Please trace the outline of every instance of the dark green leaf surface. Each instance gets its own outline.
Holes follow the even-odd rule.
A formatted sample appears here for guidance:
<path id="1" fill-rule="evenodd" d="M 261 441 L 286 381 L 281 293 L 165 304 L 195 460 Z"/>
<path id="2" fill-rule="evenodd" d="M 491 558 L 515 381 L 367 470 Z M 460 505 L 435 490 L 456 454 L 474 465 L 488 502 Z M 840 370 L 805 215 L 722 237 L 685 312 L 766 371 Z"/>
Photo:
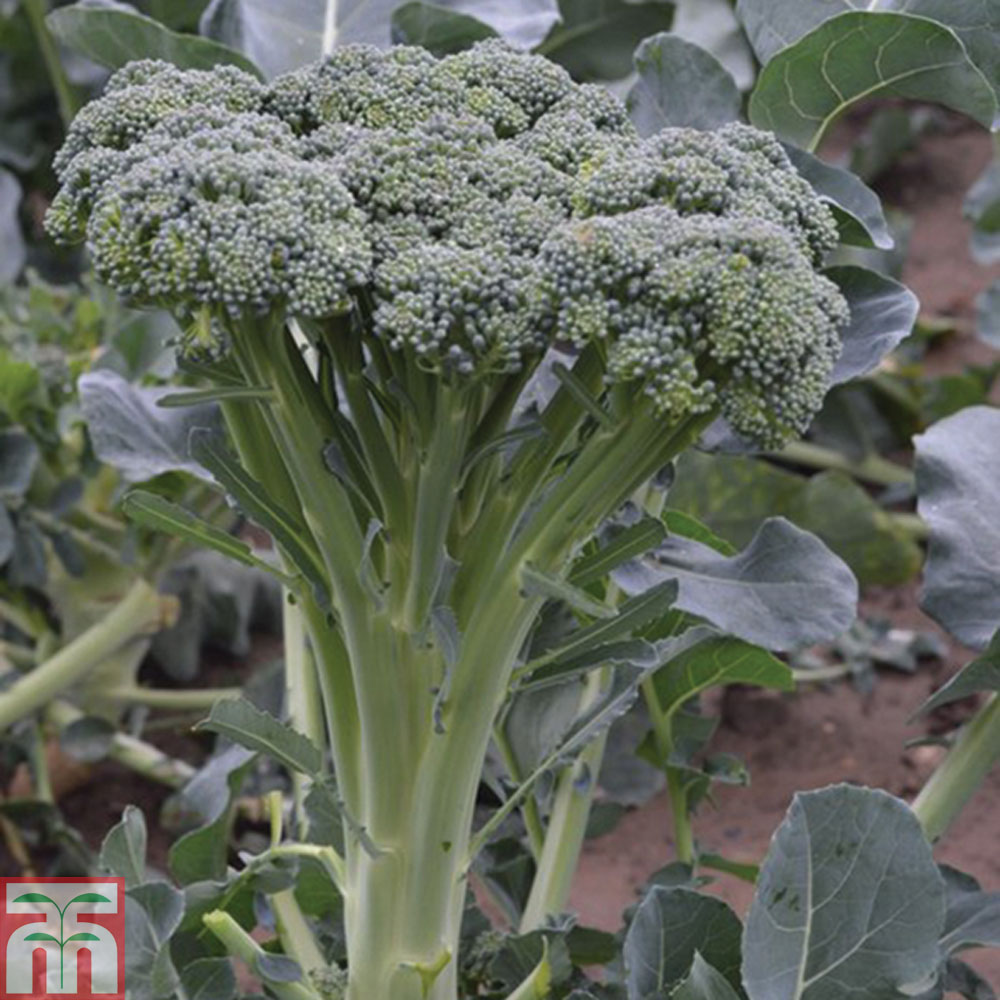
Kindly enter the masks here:
<path id="1" fill-rule="evenodd" d="M 236 994 L 236 980 L 230 961 L 226 958 L 204 958 L 184 965 L 180 971 L 181 980 L 187 1000 L 231 1000 Z"/>
<path id="2" fill-rule="evenodd" d="M 939 940 L 945 919 L 945 887 L 917 819 L 903 802 L 881 791 L 844 785 L 797 795 L 768 852 L 747 919 L 743 945 L 743 982 L 751 1000 L 839 1000 L 848 995 L 857 1000 L 884 1000 L 933 976 L 940 960 Z"/>
<path id="3" fill-rule="evenodd" d="M 559 10 L 556 0 L 437 0 L 437 2 L 406 2 L 392 13 L 393 41 L 420 45 L 438 54 L 460 51 L 479 40 L 499 35 L 518 48 L 531 49 L 547 36 L 559 19 Z"/>
<path id="4" fill-rule="evenodd" d="M 708 629 L 700 629 L 699 641 L 692 644 L 685 643 L 676 657 L 672 657 L 655 675 L 654 683 L 659 703 L 665 714 L 672 715 L 690 698 L 711 687 L 733 684 L 744 684 L 758 687 L 789 691 L 794 689 L 794 679 L 790 668 L 765 650 L 729 636 L 721 636 Z"/>
<path id="5" fill-rule="evenodd" d="M 178 796 L 179 806 L 183 813 L 192 813 L 203 821 L 202 827 L 180 837 L 169 850 L 168 862 L 171 873 L 182 885 L 203 881 L 221 881 L 226 877 L 232 802 L 241 787 L 255 754 L 240 746 L 229 746 L 210 760 L 191 780 Z"/>
<path id="6" fill-rule="evenodd" d="M 996 515 L 1000 484 L 1000 410 L 984 406 L 970 407 L 938 423 L 915 438 L 918 511 L 931 529 L 921 602 L 926 611 L 965 644 L 979 650 L 986 647 L 1000 623 L 1000 521 Z"/>
<path id="7" fill-rule="evenodd" d="M 971 62 L 963 44 L 953 32 L 930 20 L 897 13 L 845 12 L 823 23 L 790 47 L 781 51 L 764 67 L 749 103 L 750 122 L 804 148 L 814 149 L 834 119 L 858 101 L 876 97 L 898 97 L 944 104 L 991 128 L 997 117 L 996 94 L 981 71 Z"/>
<path id="8" fill-rule="evenodd" d="M 670 995 L 670 989 L 689 977 L 696 954 L 700 955 L 722 975 L 723 981 L 739 985 L 741 923 L 733 911 L 721 900 L 684 888 L 669 888 L 654 886 L 647 894 L 636 912 L 625 939 L 623 949 L 626 987 L 629 1000 Z"/>
<path id="9" fill-rule="evenodd" d="M 983 654 L 970 662 L 936 692 L 922 705 L 917 714 L 925 714 L 941 706 L 980 692 L 989 691 L 1000 692 L 1000 631 L 994 634 Z"/>
<path id="10" fill-rule="evenodd" d="M 983 173 L 970 188 L 964 203 L 964 214 L 973 224 L 971 243 L 973 255 L 980 263 L 987 266 L 1000 262 L 1000 154 L 988 166 Z"/>
<path id="11" fill-rule="evenodd" d="M 147 842 L 147 829 L 143 813 L 139 808 L 130 805 L 125 808 L 121 821 L 109 831 L 102 844 L 99 859 L 99 866 L 101 870 L 124 878 L 126 888 L 131 888 L 145 882 Z"/>
<path id="12" fill-rule="evenodd" d="M 40 458 L 39 448 L 31 436 L 19 428 L 8 428 L 0 432 L 0 498 L 11 500 L 22 498 L 28 489 Z"/>
<path id="13" fill-rule="evenodd" d="M 579 80 L 617 80 L 631 73 L 634 50 L 645 37 L 670 30 L 675 6 L 668 0 L 560 0 L 561 21 L 539 45 L 537 51 L 562 64 Z"/>
<path id="14" fill-rule="evenodd" d="M 13 281 L 20 273 L 26 260 L 26 249 L 22 233 L 19 215 L 22 193 L 20 184 L 14 175 L 5 169 L 0 168 L 0 239 L 4 250 L 0 257 L 0 282 Z"/>
<path id="15" fill-rule="evenodd" d="M 739 1000 L 739 995 L 722 974 L 704 960 L 699 953 L 695 953 L 690 974 L 671 995 L 671 1000 Z"/>
<path id="16" fill-rule="evenodd" d="M 179 505 L 167 500 L 161 496 L 144 490 L 133 490 L 122 500 L 122 509 L 128 518 L 151 529 L 178 537 L 196 546 L 209 548 L 246 565 L 253 566 L 281 575 L 276 569 L 255 556 L 248 545 L 232 535 L 200 519 Z"/>
<path id="17" fill-rule="evenodd" d="M 666 127 L 689 127 L 709 130 L 739 119 L 741 110 L 741 96 L 733 78 L 715 56 L 693 43 L 668 33 L 661 33 L 643 41 L 635 52 L 635 65 L 639 78 L 628 94 L 627 107 L 641 135 L 650 135 Z"/>
<path id="18" fill-rule="evenodd" d="M 269 714 L 258 709 L 249 701 L 242 699 L 224 699 L 214 704 L 208 719 L 199 724 L 197 728 L 216 732 L 249 749 L 269 756 L 294 771 L 312 776 L 318 775 L 322 767 L 322 755 L 319 749 L 305 736 Z"/>
<path id="19" fill-rule="evenodd" d="M 963 42 L 986 78 L 1000 86 L 1000 7 L 989 0 L 825 0 L 821 3 L 798 0 L 738 0 L 737 10 L 758 58 L 765 64 L 781 50 L 794 43 L 828 19 L 838 14 L 855 11 L 899 12 L 935 20 L 953 30 Z"/>
<path id="20" fill-rule="evenodd" d="M 160 59 L 188 69 L 207 69 L 219 64 L 232 64 L 256 75 L 256 69 L 252 62 L 233 49 L 206 38 L 174 32 L 152 19 L 124 6 L 81 0 L 81 2 L 58 8 L 50 13 L 47 19 L 48 26 L 57 39 L 72 50 L 105 67 L 116 69 L 136 59 Z"/>
<path id="21" fill-rule="evenodd" d="M 914 294 L 902 284 L 877 272 L 854 266 L 841 266 L 828 269 L 826 273 L 840 288 L 851 309 L 851 323 L 842 333 L 844 348 L 831 376 L 833 383 L 838 384 L 868 373 L 875 369 L 884 357 L 912 332 L 919 310 L 919 302 Z"/>
<path id="22" fill-rule="evenodd" d="M 977 298 L 977 334 L 980 339 L 995 349 L 1000 350 L 1000 281 L 996 281 Z"/>
<path id="23" fill-rule="evenodd" d="M 788 146 L 786 150 L 797 171 L 808 180 L 820 197 L 828 203 L 836 216 L 841 241 L 851 245 L 889 250 L 893 248 L 894 241 L 885 218 L 880 198 L 854 173 L 826 162 L 794 146 Z"/>
<path id="24" fill-rule="evenodd" d="M 415 1 L 399 6 L 392 14 L 391 31 L 393 42 L 399 44 L 418 45 L 439 56 L 463 51 L 478 41 L 496 37 L 496 31 L 476 17 L 450 9 L 441 4 Z"/>

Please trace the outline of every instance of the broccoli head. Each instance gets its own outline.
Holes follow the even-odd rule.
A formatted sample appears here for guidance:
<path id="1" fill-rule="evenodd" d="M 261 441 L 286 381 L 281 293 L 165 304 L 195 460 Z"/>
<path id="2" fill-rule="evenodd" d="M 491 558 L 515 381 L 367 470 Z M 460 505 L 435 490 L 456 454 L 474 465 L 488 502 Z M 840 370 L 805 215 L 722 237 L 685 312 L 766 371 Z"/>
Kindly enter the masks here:
<path id="1" fill-rule="evenodd" d="M 49 231 L 64 242 L 86 240 L 98 274 L 131 302 L 163 306 L 187 317 L 208 312 L 220 330 L 263 315 L 320 319 L 354 312 L 386 348 L 445 378 L 492 377 L 534 365 L 553 341 L 598 345 L 608 383 L 626 384 L 670 418 L 718 410 L 743 434 L 769 445 L 803 429 L 822 401 L 838 351 L 847 305 L 819 267 L 838 239 L 834 219 L 771 136 L 738 124 L 709 133 L 673 128 L 642 140 L 621 103 L 602 88 L 575 83 L 560 67 L 492 40 L 440 60 L 418 48 L 347 46 L 316 64 L 264 84 L 232 67 L 187 72 L 156 62 L 133 63 L 113 76 L 105 95 L 78 115 L 56 165 L 62 186 L 48 216 Z"/>

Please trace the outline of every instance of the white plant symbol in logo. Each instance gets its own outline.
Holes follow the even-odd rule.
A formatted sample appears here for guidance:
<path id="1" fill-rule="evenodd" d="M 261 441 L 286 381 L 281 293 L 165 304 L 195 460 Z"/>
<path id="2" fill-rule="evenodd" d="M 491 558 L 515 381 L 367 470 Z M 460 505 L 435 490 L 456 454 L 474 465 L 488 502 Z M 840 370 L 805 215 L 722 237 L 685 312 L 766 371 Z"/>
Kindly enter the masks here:
<path id="1" fill-rule="evenodd" d="M 35 958 L 39 947 L 45 952 L 45 995 L 121 997 L 123 990 L 122 948 L 124 944 L 123 884 L 118 878 L 80 879 L 54 877 L 50 879 L 0 879 L 0 950 L 0 998 L 34 994 L 38 988 L 35 978 L 39 973 Z"/>
<path id="2" fill-rule="evenodd" d="M 47 941 L 56 943 L 59 947 L 60 959 L 60 988 L 64 987 L 64 950 L 67 943 L 80 941 L 100 941 L 99 936 L 91 932 L 78 932 L 64 938 L 64 923 L 66 911 L 75 903 L 111 903 L 110 899 L 100 893 L 92 892 L 83 893 L 76 896 L 60 908 L 56 901 L 43 893 L 29 892 L 15 898 L 14 903 L 41 903 L 53 905 L 59 916 L 60 933 L 58 937 L 46 932 L 34 932 L 27 935 L 24 941 Z"/>

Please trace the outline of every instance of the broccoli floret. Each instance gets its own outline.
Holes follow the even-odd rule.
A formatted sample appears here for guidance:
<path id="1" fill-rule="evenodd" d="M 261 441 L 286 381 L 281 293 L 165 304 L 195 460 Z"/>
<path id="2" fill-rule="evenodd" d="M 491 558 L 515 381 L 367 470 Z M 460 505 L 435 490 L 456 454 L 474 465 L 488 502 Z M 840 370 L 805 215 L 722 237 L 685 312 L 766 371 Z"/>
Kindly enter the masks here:
<path id="1" fill-rule="evenodd" d="M 561 68 L 491 40 L 440 60 L 421 49 L 346 46 L 321 62 L 263 84 L 238 70 L 180 71 L 161 63 L 136 63 L 113 76 L 106 95 L 77 118 L 58 163 L 62 186 L 47 223 L 63 241 L 86 239 L 99 274 L 130 300 L 167 306 L 186 316 L 208 309 L 206 328 L 225 328 L 228 317 L 276 312 L 318 319 L 356 309 L 371 317 L 370 332 L 393 351 L 407 353 L 420 368 L 466 378 L 516 371 L 537 360 L 553 340 L 602 344 L 608 382 L 631 384 L 673 419 L 719 407 L 739 431 L 769 445 L 804 426 L 819 404 L 837 354 L 847 306 L 818 268 L 836 241 L 835 221 L 772 137 L 744 125 L 730 125 L 711 133 L 672 128 L 640 140 L 621 102 L 600 87 L 575 84 Z"/>
<path id="2" fill-rule="evenodd" d="M 639 384 L 660 410 L 673 419 L 719 407 L 739 433 L 770 445 L 804 428 L 822 401 L 831 368 L 840 352 L 839 328 L 847 319 L 846 308 L 836 286 L 813 270 L 788 232 L 770 221 L 682 216 L 671 208 L 660 206 L 579 222 L 546 242 L 542 252 L 538 279 L 554 336 L 582 345 L 597 338 L 608 340 L 608 380 Z"/>

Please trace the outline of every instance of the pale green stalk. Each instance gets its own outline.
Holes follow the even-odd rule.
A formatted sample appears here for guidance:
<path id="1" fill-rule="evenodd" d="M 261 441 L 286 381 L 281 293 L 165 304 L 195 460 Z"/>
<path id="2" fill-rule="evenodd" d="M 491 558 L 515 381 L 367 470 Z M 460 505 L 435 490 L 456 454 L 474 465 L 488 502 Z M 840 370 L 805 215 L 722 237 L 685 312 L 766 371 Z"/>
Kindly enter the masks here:
<path id="1" fill-rule="evenodd" d="M 222 944 L 230 955 L 242 961 L 256 974 L 257 963 L 268 956 L 265 951 L 229 914 L 218 909 L 205 915 L 203 919 L 204 925 Z M 268 989 L 280 1000 L 320 1000 L 316 992 L 300 982 L 287 982 L 268 981 Z"/>
<path id="2" fill-rule="evenodd" d="M 980 786 L 986 776 L 1000 760 L 1000 695 L 994 693 L 987 702 L 962 729 L 947 755 L 920 792 L 912 807 L 929 840 L 935 841 L 945 834 Z"/>
<path id="3" fill-rule="evenodd" d="M 126 645 L 155 633 L 161 626 L 163 612 L 160 595 L 142 578 L 134 582 L 129 590 L 108 614 L 46 661 L 39 664 L 0 696 L 0 733 L 15 722 L 46 705 L 49 701 L 81 681 Z"/>

